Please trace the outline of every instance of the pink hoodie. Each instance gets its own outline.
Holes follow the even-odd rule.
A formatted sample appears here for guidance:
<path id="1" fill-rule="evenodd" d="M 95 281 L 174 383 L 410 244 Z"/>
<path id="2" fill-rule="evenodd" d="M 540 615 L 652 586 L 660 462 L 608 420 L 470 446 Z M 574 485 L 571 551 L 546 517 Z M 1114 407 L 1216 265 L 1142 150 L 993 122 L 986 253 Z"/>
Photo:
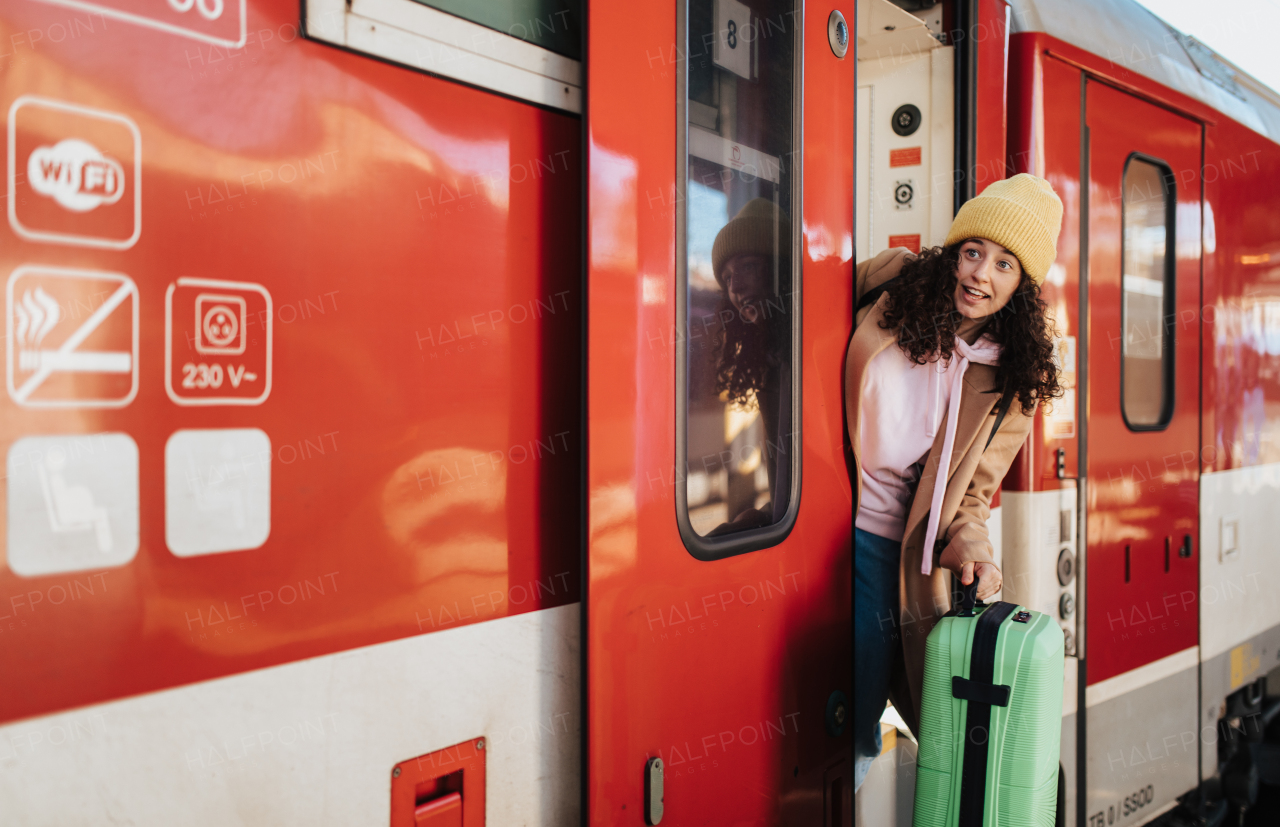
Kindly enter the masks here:
<path id="1" fill-rule="evenodd" d="M 1001 347 L 984 335 L 971 346 L 957 337 L 952 359 L 919 365 L 911 361 L 897 344 L 886 347 L 868 363 L 863 390 L 860 442 L 863 488 L 855 525 L 861 529 L 898 541 L 902 540 L 907 513 L 921 468 L 944 420 L 948 424 L 941 453 L 949 469 L 964 375 L 970 362 L 998 365 Z M 945 486 L 937 485 L 931 505 L 925 548 L 931 550 L 939 528 L 937 516 Z M 932 568 L 932 554 L 925 554 L 921 572 L 928 574 Z"/>

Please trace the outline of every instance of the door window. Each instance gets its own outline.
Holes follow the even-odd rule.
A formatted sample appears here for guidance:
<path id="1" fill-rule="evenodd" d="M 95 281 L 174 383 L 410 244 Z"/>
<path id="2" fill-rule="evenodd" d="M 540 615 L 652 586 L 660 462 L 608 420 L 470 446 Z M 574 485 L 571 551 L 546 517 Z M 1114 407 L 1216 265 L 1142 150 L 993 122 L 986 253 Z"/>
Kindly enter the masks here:
<path id="1" fill-rule="evenodd" d="M 1126 165 L 1123 184 L 1122 289 L 1122 402 L 1125 421 L 1131 430 L 1157 430 L 1168 425 L 1173 406 L 1173 311 L 1174 178 L 1168 167 L 1156 160 L 1134 154 Z"/>
<path id="2" fill-rule="evenodd" d="M 680 382 L 678 518 L 687 547 L 698 557 L 718 557 L 776 543 L 789 531 L 798 499 L 799 300 L 799 231 L 798 75 L 800 15 L 793 1 L 691 0 L 687 8 L 685 134 L 681 210 L 682 248 L 679 254 L 681 313 Z"/>

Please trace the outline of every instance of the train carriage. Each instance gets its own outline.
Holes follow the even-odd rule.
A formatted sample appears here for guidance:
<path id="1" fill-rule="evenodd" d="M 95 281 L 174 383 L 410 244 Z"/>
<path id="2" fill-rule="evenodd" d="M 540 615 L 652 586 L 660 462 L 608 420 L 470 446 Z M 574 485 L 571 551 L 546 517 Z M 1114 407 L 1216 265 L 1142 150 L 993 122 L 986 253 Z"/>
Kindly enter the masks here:
<path id="1" fill-rule="evenodd" d="M 1048 177 L 1066 206 L 1057 259 L 1046 283 L 1068 395 L 1044 410 L 997 497 L 989 524 L 1010 599 L 1057 617 L 1068 642 L 1059 824 L 1126 825 L 1250 812 L 1265 763 L 1251 760 L 1279 709 L 1280 613 L 1267 551 L 1280 496 L 1277 266 L 1280 96 L 1129 1 L 864 0 L 846 7 L 774 0 L 634 4 L 428 0 L 13 0 L 0 9 L 0 111 L 6 112 L 5 225 L 0 228 L 0 270 L 5 278 L 4 565 L 0 567 L 0 825 L 87 822 L 214 824 L 906 824 L 911 820 L 912 742 L 886 712 L 886 749 L 855 801 L 850 747 L 852 504 L 840 369 L 853 324 L 853 264 L 889 247 L 939 244 L 959 204 L 1016 171 Z M 727 244 L 759 253 L 757 294 L 739 300 L 722 269 Z"/>
<path id="2" fill-rule="evenodd" d="M 1034 432 L 1001 487 L 1000 548 L 1006 583 L 1003 597 L 1058 617 L 1067 645 L 1060 824 L 1219 823 L 1257 804 L 1258 767 L 1249 759 L 1275 712 L 1273 628 L 1278 624 L 1266 560 L 1275 489 L 1269 419 L 1275 358 L 1268 270 L 1279 229 L 1269 204 L 1276 168 L 1280 97 L 1192 38 L 1175 31 L 1134 3 L 1054 3 L 1033 1 L 972 5 L 968 23 L 937 31 L 926 9 L 877 3 L 862 34 L 859 73 L 860 184 L 859 257 L 902 242 L 939 243 L 950 217 L 935 201 L 966 196 L 946 188 L 948 174 L 965 168 L 961 146 L 973 141 L 972 187 L 1020 171 L 1047 177 L 1065 201 L 1058 256 L 1042 292 L 1056 317 L 1060 362 L 1067 377 L 1065 399 L 1040 411 Z M 920 134 L 902 135 L 885 116 L 919 100 Z M 982 130 L 1005 121 L 1002 151 L 985 151 Z M 891 197 L 903 184 L 915 188 L 914 216 Z M 883 779 L 879 799 L 910 778 Z M 922 164 L 898 166 L 911 146 Z M 867 801 L 865 812 L 885 813 L 885 801 Z M 945 90 L 947 75 L 971 89 Z"/>

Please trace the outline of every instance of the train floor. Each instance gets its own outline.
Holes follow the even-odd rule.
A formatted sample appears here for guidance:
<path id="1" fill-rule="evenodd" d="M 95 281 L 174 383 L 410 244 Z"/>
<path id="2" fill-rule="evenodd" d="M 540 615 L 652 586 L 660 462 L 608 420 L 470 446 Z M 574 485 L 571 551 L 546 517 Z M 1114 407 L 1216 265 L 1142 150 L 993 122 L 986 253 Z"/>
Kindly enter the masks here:
<path id="1" fill-rule="evenodd" d="M 908 736 L 900 732 L 891 724 L 882 721 L 882 753 L 872 764 L 862 786 L 854 796 L 854 826 L 873 825 L 877 827 L 912 827 L 916 761 L 916 745 Z"/>

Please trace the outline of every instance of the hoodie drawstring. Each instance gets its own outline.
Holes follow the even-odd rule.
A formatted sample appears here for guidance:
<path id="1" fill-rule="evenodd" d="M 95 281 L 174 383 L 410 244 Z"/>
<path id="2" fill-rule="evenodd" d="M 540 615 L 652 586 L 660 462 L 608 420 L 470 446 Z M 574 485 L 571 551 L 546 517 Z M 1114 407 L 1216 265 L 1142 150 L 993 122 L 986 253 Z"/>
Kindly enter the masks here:
<path id="1" fill-rule="evenodd" d="M 964 375 L 971 362 L 993 366 L 998 365 L 1002 347 L 984 336 L 971 346 L 958 337 L 955 341 L 955 351 L 953 357 L 961 359 L 957 369 L 950 372 L 950 390 L 946 420 L 946 431 L 933 488 L 922 557 L 921 574 L 930 575 L 933 568 L 933 548 L 937 538 L 942 502 L 951 468 Z M 929 401 L 935 413 L 942 377 L 935 369 L 935 380 L 932 387 L 934 399 Z M 936 427 L 932 435 L 936 436 Z"/>

